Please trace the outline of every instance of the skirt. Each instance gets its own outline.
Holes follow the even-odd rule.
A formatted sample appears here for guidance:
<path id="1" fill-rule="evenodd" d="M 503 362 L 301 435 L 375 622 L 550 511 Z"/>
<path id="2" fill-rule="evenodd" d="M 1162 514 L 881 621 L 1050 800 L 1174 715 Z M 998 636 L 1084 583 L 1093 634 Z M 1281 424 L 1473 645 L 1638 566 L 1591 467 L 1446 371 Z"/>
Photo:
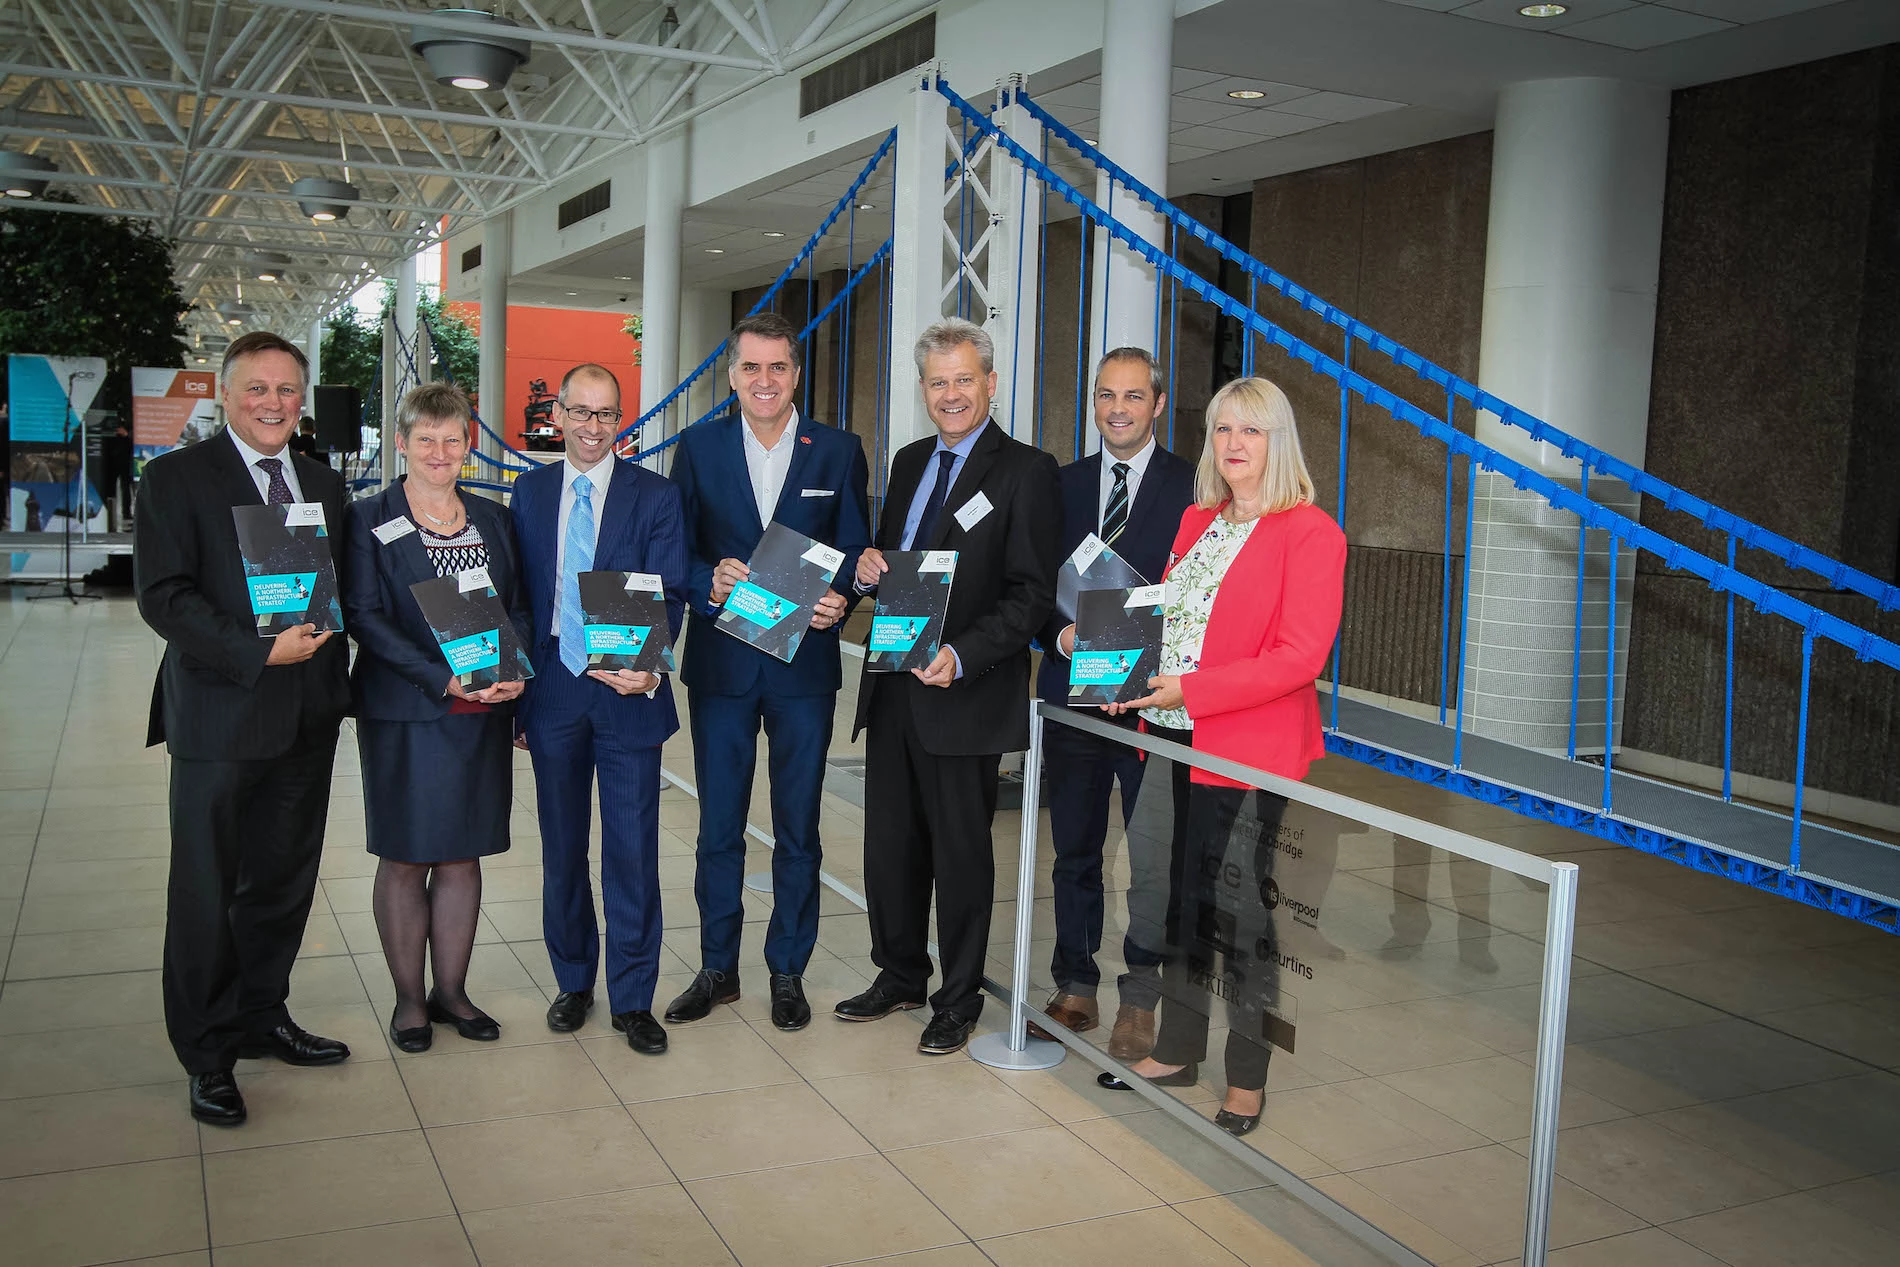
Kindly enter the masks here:
<path id="1" fill-rule="evenodd" d="M 512 716 L 505 712 L 451 714 L 431 722 L 404 722 L 361 719 L 358 723 L 358 742 L 364 788 L 367 849 L 373 856 L 406 863 L 427 864 L 458 861 L 507 851 L 512 803 Z"/>

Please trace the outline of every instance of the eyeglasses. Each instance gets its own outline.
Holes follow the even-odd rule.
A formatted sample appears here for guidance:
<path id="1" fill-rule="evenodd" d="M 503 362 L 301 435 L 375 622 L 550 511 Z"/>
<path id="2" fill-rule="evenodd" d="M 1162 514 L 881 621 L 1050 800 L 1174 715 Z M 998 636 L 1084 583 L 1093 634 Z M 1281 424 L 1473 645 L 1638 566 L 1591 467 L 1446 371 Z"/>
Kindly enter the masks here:
<path id="1" fill-rule="evenodd" d="M 617 424 L 622 420 L 623 412 L 618 409 L 608 409 L 600 410 L 570 406 L 563 404 L 562 408 L 569 418 L 584 425 L 597 419 L 608 424 Z"/>

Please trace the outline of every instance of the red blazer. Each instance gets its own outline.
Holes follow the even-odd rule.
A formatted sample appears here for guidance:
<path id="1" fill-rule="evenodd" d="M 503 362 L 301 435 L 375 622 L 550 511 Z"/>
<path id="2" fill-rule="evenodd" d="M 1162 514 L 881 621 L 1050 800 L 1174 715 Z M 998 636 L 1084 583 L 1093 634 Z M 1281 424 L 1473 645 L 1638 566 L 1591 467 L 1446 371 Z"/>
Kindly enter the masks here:
<path id="1" fill-rule="evenodd" d="M 1200 670 L 1180 677 L 1185 706 L 1194 723 L 1194 748 L 1294 780 L 1304 778 L 1311 762 L 1325 754 L 1315 683 L 1331 651 L 1340 622 L 1346 542 L 1342 529 L 1325 512 L 1308 504 L 1262 517 L 1220 583 L 1203 642 Z M 1190 551 L 1219 510 L 1191 506 L 1184 514 L 1172 550 L 1176 561 Z M 1196 768 L 1193 781 L 1224 786 L 1245 786 Z"/>

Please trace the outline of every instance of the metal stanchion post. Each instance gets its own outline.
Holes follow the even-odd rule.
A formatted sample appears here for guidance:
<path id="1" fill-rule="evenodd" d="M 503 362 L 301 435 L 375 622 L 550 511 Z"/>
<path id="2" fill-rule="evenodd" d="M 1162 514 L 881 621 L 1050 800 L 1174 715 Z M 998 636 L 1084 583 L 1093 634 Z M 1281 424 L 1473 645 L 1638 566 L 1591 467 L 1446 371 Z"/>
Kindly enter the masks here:
<path id="1" fill-rule="evenodd" d="M 994 1068 L 1021 1070 L 1047 1069 L 1060 1063 L 1067 1054 L 1060 1043 L 1027 1038 L 1030 947 L 1034 909 L 1036 840 L 1038 833 L 1041 754 L 1044 722 L 1035 700 L 1030 701 L 1030 744 L 1024 760 L 1016 926 L 1011 985 L 1010 1022 L 1007 1032 L 982 1035 L 969 1043 L 972 1058 Z"/>
<path id="2" fill-rule="evenodd" d="M 1578 869 L 1573 863 L 1555 863 L 1548 896 L 1546 945 L 1535 1068 L 1533 1114 L 1522 1262 L 1523 1267 L 1544 1267 L 1547 1255 L 1554 1185 L 1572 949 L 1574 939 Z"/>

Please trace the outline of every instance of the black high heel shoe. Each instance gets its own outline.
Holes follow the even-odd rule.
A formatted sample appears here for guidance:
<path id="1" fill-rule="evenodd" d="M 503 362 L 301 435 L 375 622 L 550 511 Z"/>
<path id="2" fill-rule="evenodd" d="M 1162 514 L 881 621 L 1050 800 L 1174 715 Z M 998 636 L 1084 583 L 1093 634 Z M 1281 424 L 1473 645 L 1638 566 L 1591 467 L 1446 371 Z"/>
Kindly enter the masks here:
<path id="1" fill-rule="evenodd" d="M 1143 1078 L 1150 1085 L 1170 1087 L 1187 1087 L 1196 1085 L 1198 1081 L 1198 1063 L 1190 1063 L 1175 1072 Z M 1096 1082 L 1102 1088 L 1115 1091 L 1132 1091 L 1132 1085 L 1111 1073 L 1105 1072 L 1098 1075 Z"/>
<path id="2" fill-rule="evenodd" d="M 426 1004 L 429 1018 L 432 1022 L 448 1024 L 454 1027 L 459 1036 L 470 1041 L 489 1042 L 499 1040 L 500 1028 L 497 1022 L 477 1008 L 474 1017 L 464 1018 L 452 1013 L 433 990 L 428 997 Z"/>
<path id="3" fill-rule="evenodd" d="M 430 1049 L 433 1037 L 433 1026 L 427 1023 L 416 1027 L 399 1029 L 396 1024 L 396 1016 L 401 1007 L 399 1003 L 393 1010 L 389 1030 L 391 1040 L 399 1050 L 409 1053 L 420 1053 Z"/>

